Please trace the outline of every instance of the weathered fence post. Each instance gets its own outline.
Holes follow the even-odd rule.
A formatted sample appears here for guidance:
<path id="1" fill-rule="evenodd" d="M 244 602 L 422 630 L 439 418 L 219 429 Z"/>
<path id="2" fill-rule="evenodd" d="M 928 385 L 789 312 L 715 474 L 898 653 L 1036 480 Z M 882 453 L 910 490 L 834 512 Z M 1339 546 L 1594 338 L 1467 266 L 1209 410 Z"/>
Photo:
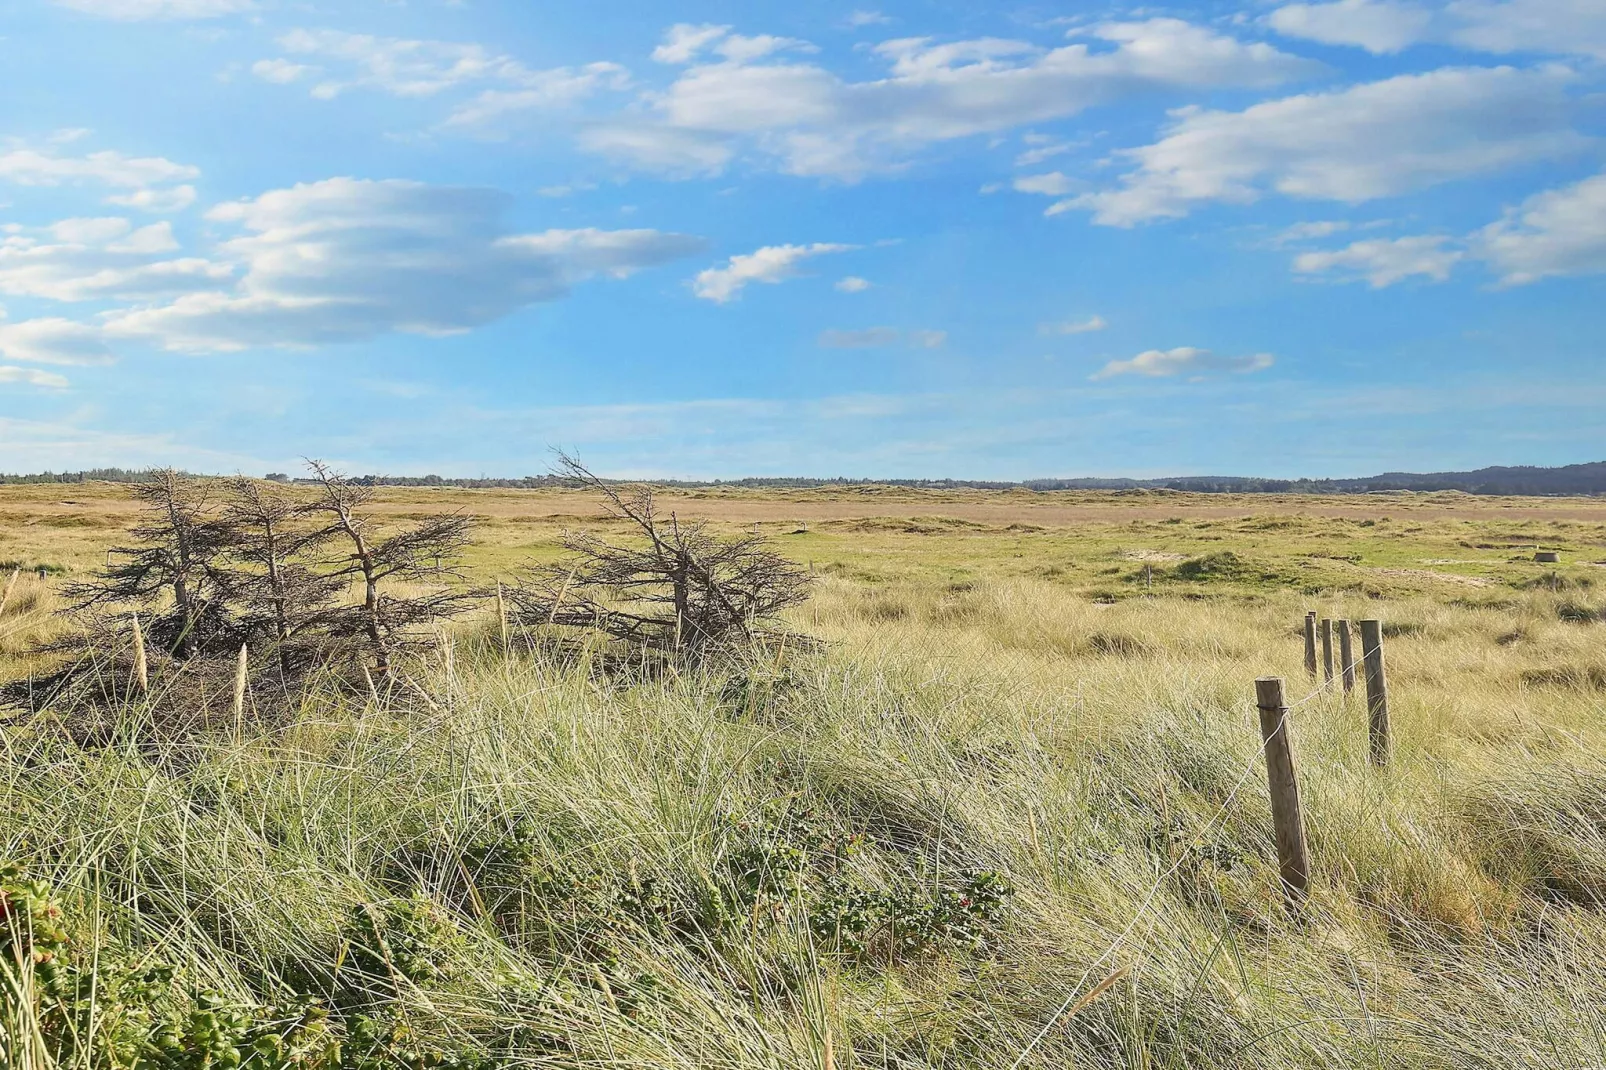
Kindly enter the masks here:
<path id="1" fill-rule="evenodd" d="M 1308 674 L 1314 679 L 1317 674 L 1316 633 L 1316 615 L 1314 611 L 1307 611 L 1304 626 L 1305 658 L 1305 667 Z"/>
<path id="2" fill-rule="evenodd" d="M 1353 692 L 1355 684 L 1355 669 L 1350 622 L 1346 619 L 1340 619 L 1335 622 L 1339 635 L 1341 672 L 1344 693 L 1347 695 Z"/>
<path id="3" fill-rule="evenodd" d="M 1360 621 L 1369 724 L 1370 756 L 1373 765 L 1388 765 L 1391 745 L 1387 687 L 1383 649 L 1382 625 L 1378 619 Z"/>
<path id="4" fill-rule="evenodd" d="M 1330 685 L 1334 682 L 1335 676 L 1333 654 L 1333 621 L 1325 618 L 1320 621 L 1321 654 L 1323 666 L 1323 680 L 1325 685 Z"/>
<path id="5" fill-rule="evenodd" d="M 502 584 L 498 581 L 496 591 L 496 609 L 498 618 L 501 647 L 504 655 L 509 652 L 509 626 Z"/>
<path id="6" fill-rule="evenodd" d="M 1282 678 L 1262 678 L 1256 680 L 1256 694 L 1264 751 L 1281 881 L 1289 907 L 1296 907 L 1307 895 L 1309 880 L 1308 853 L 1294 762 L 1288 728 Z"/>

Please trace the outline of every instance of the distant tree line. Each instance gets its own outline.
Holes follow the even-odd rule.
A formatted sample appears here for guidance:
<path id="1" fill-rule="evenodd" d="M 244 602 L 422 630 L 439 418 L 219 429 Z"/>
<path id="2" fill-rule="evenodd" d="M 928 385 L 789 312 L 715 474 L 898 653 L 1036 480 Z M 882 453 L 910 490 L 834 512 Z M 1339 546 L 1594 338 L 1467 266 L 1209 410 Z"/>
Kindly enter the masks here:
<path id="1" fill-rule="evenodd" d="M 655 486 L 690 489 L 736 488 L 818 489 L 884 486 L 919 489 L 1023 490 L 1033 492 L 1077 490 L 1170 490 L 1203 493 L 1350 494 L 1398 491 L 1455 491 L 1483 495 L 1552 496 L 1606 494 L 1606 461 L 1555 467 L 1492 467 L 1466 472 L 1416 473 L 1395 472 L 1349 479 L 1277 479 L 1241 476 L 1196 476 L 1147 479 L 1109 478 L 1044 478 L 1016 482 L 948 479 L 879 479 L 863 477 L 752 477 L 729 480 L 654 480 Z M 549 475 L 512 478 L 369 475 L 349 478 L 351 486 L 454 487 L 485 489 L 534 489 L 565 485 L 563 477 Z M 138 483 L 152 480 L 152 470 L 109 468 L 71 472 L 18 475 L 0 474 L 0 484 L 109 482 Z M 267 481 L 309 483 L 316 480 L 291 477 L 283 473 L 267 473 Z"/>

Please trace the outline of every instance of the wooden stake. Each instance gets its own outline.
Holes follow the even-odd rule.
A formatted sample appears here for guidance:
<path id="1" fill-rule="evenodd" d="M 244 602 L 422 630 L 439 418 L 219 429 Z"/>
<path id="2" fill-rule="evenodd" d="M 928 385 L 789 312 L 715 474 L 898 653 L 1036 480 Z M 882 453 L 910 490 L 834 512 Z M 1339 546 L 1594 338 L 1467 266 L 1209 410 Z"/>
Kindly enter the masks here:
<path id="1" fill-rule="evenodd" d="M 243 728 L 243 720 L 244 704 L 247 686 L 249 657 L 247 644 L 242 644 L 238 655 L 233 694 L 233 713 L 236 736 L 240 735 Z"/>
<path id="2" fill-rule="evenodd" d="M 1305 667 L 1308 675 L 1314 679 L 1317 674 L 1316 633 L 1316 615 L 1314 611 L 1309 611 L 1306 616 L 1304 626 L 1305 660 Z"/>
<path id="3" fill-rule="evenodd" d="M 16 566 L 13 570 L 5 586 L 3 593 L 0 593 L 0 616 L 3 616 L 7 604 L 20 574 L 20 566 Z"/>
<path id="4" fill-rule="evenodd" d="M 822 1062 L 822 1070 L 835 1070 L 835 1062 L 833 1036 L 831 1028 L 828 1023 L 824 1028 Z"/>
<path id="5" fill-rule="evenodd" d="M 498 582 L 496 592 L 496 605 L 502 650 L 505 655 L 510 650 L 509 633 L 509 626 L 502 583 Z"/>
<path id="6" fill-rule="evenodd" d="M 1335 677 L 1333 652 L 1333 621 L 1325 618 L 1320 621 L 1320 630 L 1321 652 L 1323 667 L 1323 680 L 1326 685 L 1331 685 Z"/>
<path id="7" fill-rule="evenodd" d="M 1391 747 L 1388 701 L 1381 622 L 1374 619 L 1360 621 L 1369 724 L 1370 758 L 1374 765 L 1385 766 L 1389 763 Z"/>
<path id="8" fill-rule="evenodd" d="M 132 614 L 132 629 L 134 665 L 133 669 L 135 686 L 142 695 L 149 694 L 149 683 L 148 662 L 144 640 L 137 614 Z"/>
<path id="9" fill-rule="evenodd" d="M 1352 645 L 1352 637 L 1350 623 L 1346 618 L 1335 621 L 1339 636 L 1340 661 L 1343 691 L 1347 695 L 1353 692 L 1355 684 L 1355 664 Z"/>
<path id="10" fill-rule="evenodd" d="M 1281 881 L 1289 909 L 1296 908 L 1308 893 L 1309 869 L 1307 846 L 1293 754 L 1288 729 L 1288 711 L 1284 698 L 1283 680 L 1279 678 L 1261 678 L 1256 681 L 1256 693 L 1267 773 Z"/>

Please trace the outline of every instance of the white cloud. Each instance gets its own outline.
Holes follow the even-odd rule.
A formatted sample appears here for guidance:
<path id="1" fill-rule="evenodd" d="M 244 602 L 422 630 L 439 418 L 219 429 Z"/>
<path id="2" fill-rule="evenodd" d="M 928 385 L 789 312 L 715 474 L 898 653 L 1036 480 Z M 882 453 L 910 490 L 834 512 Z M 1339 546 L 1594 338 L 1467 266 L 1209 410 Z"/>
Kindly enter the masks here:
<path id="1" fill-rule="evenodd" d="M 1274 365 L 1274 356 L 1264 353 L 1234 357 L 1220 356 L 1208 350 L 1194 347 L 1180 347 L 1169 350 L 1151 350 L 1143 352 L 1128 360 L 1112 360 L 1090 378 L 1102 380 L 1123 375 L 1132 375 L 1155 378 L 1185 375 L 1191 379 L 1199 379 L 1213 374 L 1226 373 L 1244 374 L 1261 370 Z"/>
<path id="2" fill-rule="evenodd" d="M 708 24 L 699 25 L 682 23 L 671 26 L 665 33 L 663 41 L 650 55 L 655 62 L 677 65 L 688 63 L 713 42 L 723 37 L 730 32 L 732 26 Z"/>
<path id="3" fill-rule="evenodd" d="M 725 303 L 737 298 L 748 283 L 774 284 L 795 276 L 802 261 L 818 255 L 849 251 L 856 246 L 836 243 L 814 243 L 809 245 L 783 245 L 762 247 L 751 253 L 732 256 L 723 267 L 705 269 L 694 278 L 693 287 L 696 296 L 719 303 Z"/>
<path id="4" fill-rule="evenodd" d="M 1292 270 L 1301 274 L 1319 274 L 1336 271 L 1353 278 L 1364 278 L 1374 288 L 1382 288 L 1414 276 L 1421 276 L 1441 282 L 1447 279 L 1456 263 L 1463 259 L 1465 253 L 1453 248 L 1445 248 L 1450 239 L 1442 236 L 1409 236 L 1396 239 L 1373 239 L 1358 241 L 1338 250 L 1304 252 L 1295 257 Z"/>
<path id="5" fill-rule="evenodd" d="M 1284 35 L 1338 45 L 1356 45 L 1374 53 L 1395 53 L 1422 39 L 1432 21 L 1432 13 L 1419 6 L 1387 0 L 1337 0 L 1330 3 L 1293 3 L 1275 10 L 1268 18 L 1270 25 Z"/>
<path id="6" fill-rule="evenodd" d="M 1606 57 L 1606 9 L 1596 0 L 1453 0 L 1440 4 L 1406 2 L 1402 0 L 1335 0 L 1324 3 L 1296 3 L 1283 6 L 1267 17 L 1273 28 L 1286 35 L 1336 45 L 1353 45 L 1375 53 L 1393 53 L 1417 43 L 1440 43 L 1493 54 L 1531 53 Z"/>
<path id="7" fill-rule="evenodd" d="M 1032 146 L 1019 154 L 1014 161 L 1015 166 L 1024 168 L 1038 165 L 1054 157 L 1067 153 L 1075 147 L 1075 143 L 1069 142 L 1039 134 L 1028 134 L 1023 137 L 1024 144 Z"/>
<path id="8" fill-rule="evenodd" d="M 844 349 L 885 348 L 900 345 L 906 345 L 912 348 L 941 348 L 947 341 L 947 331 L 928 329 L 915 329 L 906 331 L 885 326 L 855 329 L 827 329 L 818 336 L 817 343 L 822 348 Z"/>
<path id="9" fill-rule="evenodd" d="M 1175 19 L 1154 18 L 1143 22 L 1103 23 L 1086 31 L 1102 48 L 1096 51 L 1081 40 L 1048 50 L 1026 42 L 986 38 L 940 44 L 923 37 L 888 41 L 874 51 L 891 68 L 888 76 L 851 83 L 817 65 L 792 59 L 755 63 L 738 48 L 719 62 L 694 63 L 664 91 L 644 94 L 629 113 L 582 138 L 582 146 L 648 170 L 698 174 L 723 168 L 739 151 L 788 173 L 853 180 L 872 172 L 899 168 L 926 145 L 1070 116 L 1086 108 L 1162 87 L 1271 86 L 1314 71 L 1320 66 L 1260 43 L 1248 44 Z M 729 32 L 724 26 L 675 27 L 654 57 L 690 63 Z"/>
<path id="10" fill-rule="evenodd" d="M 1064 196 L 1082 184 L 1057 171 L 1043 174 L 1017 177 L 1012 184 L 1013 189 L 1019 192 L 1059 197 Z"/>
<path id="11" fill-rule="evenodd" d="M 193 204 L 198 197 L 194 186 L 186 184 L 162 189 L 141 189 L 125 194 L 111 194 L 105 200 L 108 204 L 161 214 L 179 212 Z"/>
<path id="12" fill-rule="evenodd" d="M 858 28 L 873 25 L 889 24 L 893 21 L 890 17 L 878 11 L 860 9 L 850 13 L 845 20 L 848 26 Z"/>
<path id="13" fill-rule="evenodd" d="M 199 258 L 162 259 L 179 248 L 168 223 L 163 222 L 136 229 L 124 218 L 71 218 L 40 229 L 17 228 L 0 240 L 0 293 L 69 302 L 103 299 L 147 300 L 216 286 L 230 277 L 231 267 Z"/>
<path id="14" fill-rule="evenodd" d="M 1347 221 L 1321 220 L 1297 223 L 1289 226 L 1273 237 L 1271 244 L 1278 247 L 1326 237 L 1348 230 L 1351 226 Z"/>
<path id="15" fill-rule="evenodd" d="M 315 72 L 318 68 L 309 65 L 299 64 L 283 58 L 257 60 L 251 67 L 252 74 L 262 80 L 277 84 L 287 84 L 292 83 L 307 75 Z"/>
<path id="16" fill-rule="evenodd" d="M 0 320 L 0 359 L 57 365 L 96 365 L 109 363 L 112 359 L 99 330 L 94 327 L 57 317 L 44 317 L 13 323 Z"/>
<path id="17" fill-rule="evenodd" d="M 474 98 L 456 108 L 445 122 L 452 126 L 482 126 L 511 113 L 566 105 L 605 89 L 620 90 L 629 86 L 627 72 L 617 64 L 603 62 L 535 71 L 511 57 L 475 44 L 382 37 L 325 29 L 296 29 L 277 39 L 281 48 L 294 56 L 319 58 L 326 64 L 343 65 L 344 71 L 312 84 L 311 95 L 318 99 L 332 99 L 353 88 L 372 88 L 400 97 L 425 98 L 467 86 L 484 86 Z M 280 57 L 258 61 L 251 70 L 261 79 L 282 83 L 296 82 L 319 68 Z"/>
<path id="18" fill-rule="evenodd" d="M 862 277 L 854 276 L 846 276 L 838 281 L 833 287 L 840 292 L 847 293 L 860 293 L 872 288 L 872 283 Z"/>
<path id="19" fill-rule="evenodd" d="M 68 387 L 70 383 L 64 376 L 36 369 L 7 366 L 0 366 L 0 384 L 19 383 L 47 388 L 60 389 Z"/>
<path id="20" fill-rule="evenodd" d="M 1590 143 L 1569 126 L 1568 71 L 1552 68 L 1529 71 L 1503 68 L 1446 68 L 1422 74 L 1404 75 L 1326 93 L 1304 94 L 1255 105 L 1240 113 L 1184 108 L 1159 142 L 1120 153 L 1139 167 L 1123 177 L 1121 188 L 1081 195 L 1050 210 L 1092 209 L 1096 223 L 1125 226 L 1152 219 L 1180 217 L 1202 202 L 1253 203 L 1270 190 L 1292 197 L 1356 203 L 1569 154 Z"/>
<path id="21" fill-rule="evenodd" d="M 236 226 L 244 233 L 220 243 L 215 257 L 238 271 L 238 284 L 184 294 L 166 304 L 125 309 L 104 317 L 109 336 L 146 338 L 176 350 L 218 351 L 260 346 L 302 346 L 367 339 L 391 331 L 438 334 L 468 330 L 531 304 L 559 299 L 576 283 L 598 275 L 616 278 L 692 253 L 703 246 L 699 238 L 650 230 L 555 230 L 523 234 L 508 233 L 500 219 L 511 198 L 496 191 L 433 186 L 412 182 L 337 178 L 268 192 L 254 199 L 224 204 L 207 214 L 214 222 Z"/>
<path id="22" fill-rule="evenodd" d="M 1039 324 L 1039 333 L 1043 335 L 1073 335 L 1094 332 L 1106 329 L 1108 325 L 1106 320 L 1102 316 L 1095 314 L 1084 320 L 1078 320 Z"/>
<path id="23" fill-rule="evenodd" d="M 1606 272 L 1606 174 L 1600 174 L 1571 185 L 1532 196 L 1503 219 L 1483 229 L 1472 239 L 1476 252 L 1501 274 L 1506 284 L 1526 284 L 1547 276 L 1564 276 Z"/>
<path id="24" fill-rule="evenodd" d="M 194 179 L 201 173 L 193 166 L 179 164 L 161 157 L 130 157 L 114 151 L 102 151 L 80 156 L 65 156 L 54 150 L 42 151 L 16 143 L 0 144 L 0 179 L 27 186 L 56 186 L 70 183 L 93 182 L 115 187 L 138 189 Z"/>
<path id="25" fill-rule="evenodd" d="M 254 5 L 251 0 L 54 0 L 58 5 L 99 17 L 122 21 L 135 21 L 157 19 L 206 19 L 251 10 Z"/>

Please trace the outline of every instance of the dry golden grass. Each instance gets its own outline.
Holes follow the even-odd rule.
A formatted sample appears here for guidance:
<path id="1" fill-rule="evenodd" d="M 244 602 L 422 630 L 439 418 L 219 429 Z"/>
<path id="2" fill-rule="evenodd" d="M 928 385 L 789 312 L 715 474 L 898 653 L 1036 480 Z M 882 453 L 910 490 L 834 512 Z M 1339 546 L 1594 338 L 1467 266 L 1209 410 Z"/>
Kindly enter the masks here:
<path id="1" fill-rule="evenodd" d="M 817 596 L 792 622 L 825 644 L 731 670 L 666 678 L 607 677 L 530 650 L 503 657 L 489 619 L 460 626 L 454 656 L 414 667 L 438 705 L 404 716 L 347 697 L 315 696 L 287 729 L 195 743 L 168 756 L 67 748 L 38 724 L 2 729 L 0 855 L 28 858 L 61 888 L 87 942 L 111 959 L 154 947 L 242 1007 L 265 1003 L 274 985 L 343 956 L 347 910 L 417 893 L 448 918 L 440 975 L 393 996 L 424 1034 L 514 1065 L 776 1068 L 822 1065 L 827 1035 L 837 1067 L 1576 1067 L 1606 1063 L 1606 621 L 1606 569 L 1606 503 L 1416 498 L 1377 501 L 1089 496 L 1052 520 L 1015 497 L 895 493 L 844 497 L 719 494 L 684 501 L 723 524 L 771 524 L 783 547 L 820 572 Z M 755 822 L 778 806 L 807 808 L 824 827 L 873 837 L 852 865 L 869 887 L 933 891 L 964 867 L 997 871 L 1017 890 L 983 953 L 947 946 L 902 958 L 834 954 L 809 927 L 807 902 L 769 901 L 734 919 L 708 909 L 742 842 L 733 819 Z M 1388 770 L 1369 766 L 1363 699 L 1329 691 L 1300 702 L 1290 720 L 1316 871 L 1307 910 L 1291 918 L 1279 894 L 1253 696 L 1253 679 L 1276 674 L 1306 698 L 1299 625 L 1305 611 L 1386 621 L 1395 750 Z M 592 515 L 561 496 L 408 491 L 383 496 L 398 516 L 456 504 L 487 517 L 472 565 L 484 577 L 554 549 L 557 509 Z M 10 498 L 0 555 L 92 567 L 112 527 L 17 525 L 24 505 Z M 516 880 L 549 917 L 507 917 L 484 907 L 493 890 L 473 867 L 516 829 L 533 862 Z M 619 887 L 647 880 L 665 896 L 666 927 L 633 927 L 604 950 L 585 943 Z M 49 627 L 55 578 L 23 580 L 0 626 L 0 666 Z M 1560 569 L 1525 561 L 1535 544 L 1563 548 Z M 502 1041 L 532 1022 L 562 1044 Z M 121 516 L 109 490 L 84 509 Z M 554 892 L 552 872 L 571 875 L 578 892 Z"/>

